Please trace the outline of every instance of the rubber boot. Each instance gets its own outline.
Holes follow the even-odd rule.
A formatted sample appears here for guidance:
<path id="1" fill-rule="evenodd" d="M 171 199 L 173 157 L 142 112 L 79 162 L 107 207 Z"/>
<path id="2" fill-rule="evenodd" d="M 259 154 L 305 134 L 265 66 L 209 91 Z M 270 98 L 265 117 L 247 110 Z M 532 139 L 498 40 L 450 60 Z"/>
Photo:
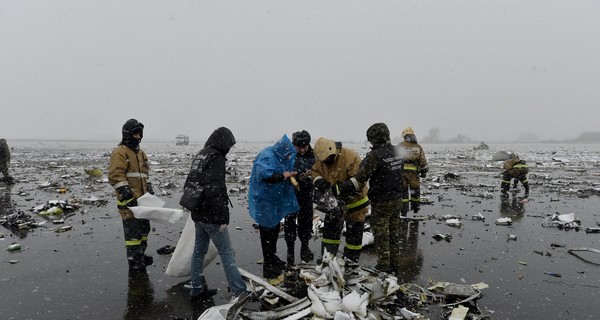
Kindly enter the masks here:
<path id="1" fill-rule="evenodd" d="M 146 269 L 146 265 L 144 261 L 144 257 L 142 253 L 141 254 L 140 246 L 138 245 L 135 245 L 131 246 L 127 246 L 127 257 L 130 271 L 143 271 Z"/>
<path id="2" fill-rule="evenodd" d="M 408 217 L 407 216 L 409 209 L 409 200 L 407 199 L 402 199 L 401 216 L 406 217 Z"/>
<path id="3" fill-rule="evenodd" d="M 418 213 L 420 209 L 420 203 L 417 201 L 411 201 L 410 203 L 411 209 L 414 213 Z"/>
<path id="4" fill-rule="evenodd" d="M 509 182 L 503 180 L 501 184 L 501 192 L 505 194 L 508 193 L 508 192 L 510 188 L 510 181 L 507 181 Z"/>
<path id="5" fill-rule="evenodd" d="M 149 255 L 145 254 L 145 253 L 147 246 L 147 241 L 142 240 L 141 246 L 141 250 L 143 255 L 143 260 L 147 267 L 153 264 L 153 257 Z"/>
<path id="6" fill-rule="evenodd" d="M 263 267 L 263 277 L 267 279 L 271 279 L 276 278 L 280 275 L 285 268 L 285 262 L 281 261 L 276 254 L 276 243 L 278 236 L 279 228 L 268 228 L 260 227 L 259 229 L 261 242 L 261 246 L 264 260 Z"/>
<path id="7" fill-rule="evenodd" d="M 312 251 L 311 251 L 309 247 L 308 242 L 302 242 L 301 249 L 301 254 L 300 252 L 301 257 L 301 261 L 305 263 L 309 263 L 310 262 L 314 259 L 314 255 Z"/>
<path id="8" fill-rule="evenodd" d="M 14 185 L 15 183 L 15 181 L 13 177 L 9 176 L 8 175 L 5 179 L 6 184 L 9 185 Z"/>

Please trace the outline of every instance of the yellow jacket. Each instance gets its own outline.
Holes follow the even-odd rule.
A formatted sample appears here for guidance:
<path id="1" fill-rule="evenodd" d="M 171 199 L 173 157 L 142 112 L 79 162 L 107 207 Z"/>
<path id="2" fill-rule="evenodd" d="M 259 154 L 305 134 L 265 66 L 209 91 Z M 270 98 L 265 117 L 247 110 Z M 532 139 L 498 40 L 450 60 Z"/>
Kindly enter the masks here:
<path id="1" fill-rule="evenodd" d="M 340 183 L 354 176 L 358 172 L 361 162 L 360 156 L 353 150 L 342 147 L 337 149 L 336 157 L 333 163 L 329 165 L 317 160 L 312 168 L 311 176 L 314 181 L 322 178 L 331 184 Z M 364 221 L 368 208 L 367 186 L 365 185 L 358 194 L 353 195 L 343 199 L 345 203 L 347 211 L 345 218 L 352 221 Z"/>
<path id="2" fill-rule="evenodd" d="M 137 152 L 123 145 L 120 145 L 113 150 L 111 156 L 108 171 L 109 182 L 115 190 L 116 198 L 121 200 L 121 196 L 116 189 L 125 185 L 129 185 L 136 199 L 148 191 L 148 181 L 149 165 L 147 156 L 141 149 Z M 129 209 L 120 209 L 123 218 L 128 218 L 133 216 Z"/>

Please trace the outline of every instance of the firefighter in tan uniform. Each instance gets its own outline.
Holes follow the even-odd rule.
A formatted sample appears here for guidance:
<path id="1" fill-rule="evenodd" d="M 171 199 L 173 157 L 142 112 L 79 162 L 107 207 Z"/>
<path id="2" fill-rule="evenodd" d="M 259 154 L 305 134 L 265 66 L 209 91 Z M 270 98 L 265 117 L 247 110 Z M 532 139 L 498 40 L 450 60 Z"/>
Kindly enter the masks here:
<path id="1" fill-rule="evenodd" d="M 147 265 L 151 265 L 153 261 L 152 257 L 145 254 L 150 226 L 149 220 L 136 218 L 128 207 L 137 206 L 137 199 L 147 192 L 153 194 L 152 187 L 148 181 L 149 163 L 145 152 L 138 147 L 143 135 L 143 124 L 134 119 L 129 119 L 122 127 L 122 140 L 112 153 L 108 170 L 108 181 L 115 190 L 117 199 L 117 206 L 122 219 L 127 257 L 130 270 L 140 271 L 145 269 Z"/>
<path id="2" fill-rule="evenodd" d="M 412 128 L 407 126 L 402 133 L 403 141 L 398 144 L 398 152 L 404 158 L 403 173 L 403 178 L 405 189 L 402 200 L 403 204 L 402 209 L 402 215 L 406 217 L 409 210 L 409 204 L 410 202 L 410 207 L 415 214 L 420 210 L 420 178 L 425 178 L 428 171 L 426 156 L 420 144 L 418 144 L 417 139 Z"/>
<path id="3" fill-rule="evenodd" d="M 358 193 L 336 197 L 340 206 L 330 212 L 326 213 L 322 243 L 322 255 L 324 249 L 335 255 L 341 242 L 341 233 L 345 221 L 346 225 L 344 256 L 351 261 L 358 262 L 362 248 L 362 239 L 366 214 L 368 210 L 369 200 L 367 196 L 368 187 L 364 186 Z M 353 150 L 343 147 L 341 143 L 322 137 L 315 142 L 315 154 L 316 160 L 313 166 L 311 174 L 315 188 L 321 192 L 327 192 L 334 186 L 354 176 L 358 172 L 361 162 L 360 156 Z"/>
<path id="4" fill-rule="evenodd" d="M 525 197 L 529 197 L 529 185 L 527 177 L 528 171 L 528 166 L 525 161 L 519 159 L 518 155 L 513 153 L 510 158 L 504 162 L 503 166 L 504 170 L 502 174 L 502 178 L 501 187 L 502 193 L 505 194 L 509 191 L 511 180 L 515 178 L 513 189 L 516 189 L 519 181 L 521 182 L 525 190 Z"/>

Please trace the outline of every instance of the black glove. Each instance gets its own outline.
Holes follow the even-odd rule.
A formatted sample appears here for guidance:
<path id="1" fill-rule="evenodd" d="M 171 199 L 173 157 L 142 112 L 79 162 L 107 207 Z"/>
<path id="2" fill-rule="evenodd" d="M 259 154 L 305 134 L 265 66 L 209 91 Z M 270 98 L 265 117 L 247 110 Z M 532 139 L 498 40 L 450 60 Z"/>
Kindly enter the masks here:
<path id="1" fill-rule="evenodd" d="M 350 180 L 345 180 L 344 182 L 333 184 L 331 187 L 332 192 L 336 198 L 337 197 L 358 194 L 352 181 Z"/>
<path id="2" fill-rule="evenodd" d="M 426 178 L 426 176 L 427 172 L 425 171 L 421 171 L 420 174 L 421 179 L 422 178 Z"/>
<path id="3" fill-rule="evenodd" d="M 322 179 L 317 179 L 314 183 L 315 189 L 323 193 L 330 188 L 331 188 L 331 186 L 325 179 L 321 178 Z"/>
<path id="4" fill-rule="evenodd" d="M 151 194 L 152 195 L 156 194 L 155 193 L 153 189 L 153 186 L 151 182 L 147 182 L 147 192 Z"/>
<path id="5" fill-rule="evenodd" d="M 341 188 L 340 184 L 336 183 L 332 185 L 331 186 L 331 190 L 334 196 L 337 197 L 341 195 Z"/>
<path id="6" fill-rule="evenodd" d="M 134 196 L 134 194 L 129 185 L 125 185 L 116 189 L 120 196 L 118 199 L 117 204 L 119 208 L 122 208 L 126 206 L 128 207 L 137 206 L 137 201 Z"/>

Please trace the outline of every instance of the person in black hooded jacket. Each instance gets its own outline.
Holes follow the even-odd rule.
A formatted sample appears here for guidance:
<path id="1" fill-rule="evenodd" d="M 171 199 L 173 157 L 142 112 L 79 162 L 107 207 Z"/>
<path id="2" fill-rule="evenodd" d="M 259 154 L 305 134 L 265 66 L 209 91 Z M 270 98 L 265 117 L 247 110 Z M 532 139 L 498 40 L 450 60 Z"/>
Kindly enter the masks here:
<path id="1" fill-rule="evenodd" d="M 227 227 L 229 223 L 229 206 L 230 202 L 225 181 L 226 165 L 226 155 L 235 143 L 235 139 L 231 131 L 225 127 L 220 127 L 215 130 L 208 139 L 203 147 L 195 157 L 192 163 L 191 171 L 197 170 L 195 175 L 189 175 L 187 179 L 192 179 L 204 189 L 199 204 L 190 214 L 195 224 L 195 243 L 191 265 L 191 289 L 190 293 L 192 301 L 200 300 L 212 296 L 218 292 L 214 289 L 208 289 L 203 270 L 203 262 L 211 239 L 218 250 L 229 287 L 234 294 L 234 298 L 248 293 L 237 266 L 233 249 Z"/>

